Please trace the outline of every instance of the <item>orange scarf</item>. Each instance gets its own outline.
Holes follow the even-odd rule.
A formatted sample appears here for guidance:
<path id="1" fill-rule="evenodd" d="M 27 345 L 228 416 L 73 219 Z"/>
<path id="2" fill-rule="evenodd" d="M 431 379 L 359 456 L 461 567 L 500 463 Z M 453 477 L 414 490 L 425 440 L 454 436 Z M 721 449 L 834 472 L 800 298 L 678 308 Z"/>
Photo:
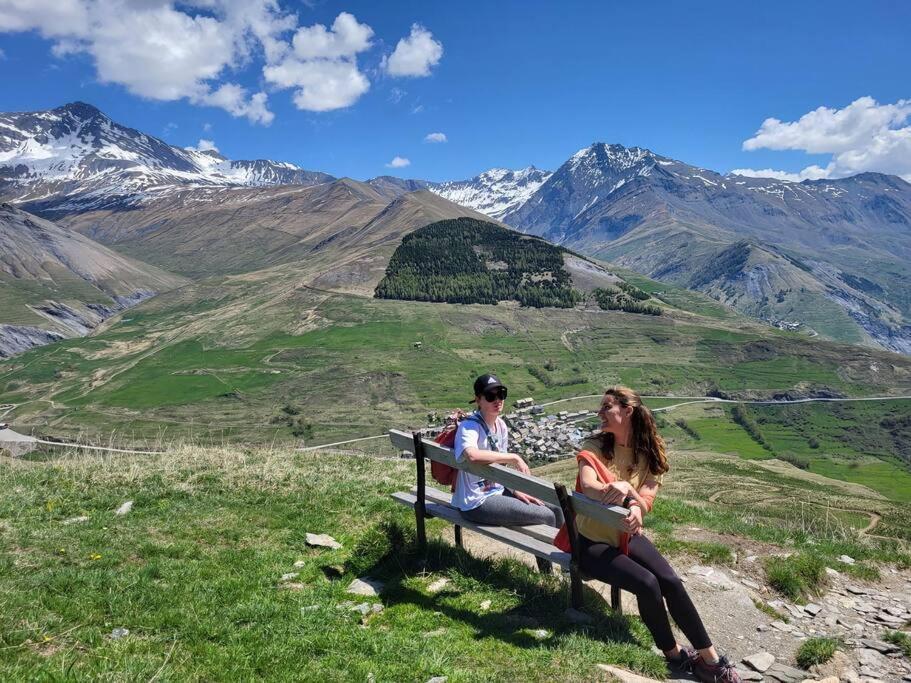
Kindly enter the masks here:
<path id="1" fill-rule="evenodd" d="M 580 451 L 576 457 L 577 463 L 584 463 L 590 465 L 595 471 L 599 482 L 610 484 L 616 480 L 616 476 L 606 468 L 602 461 L 593 453 L 589 451 Z M 552 542 L 556 547 L 565 552 L 571 552 L 571 547 L 567 525 L 565 521 Z M 619 549 L 623 554 L 628 555 L 629 533 L 621 532 L 619 536 Z M 581 476 L 577 474 L 575 492 L 583 493 L 581 482 Z"/>

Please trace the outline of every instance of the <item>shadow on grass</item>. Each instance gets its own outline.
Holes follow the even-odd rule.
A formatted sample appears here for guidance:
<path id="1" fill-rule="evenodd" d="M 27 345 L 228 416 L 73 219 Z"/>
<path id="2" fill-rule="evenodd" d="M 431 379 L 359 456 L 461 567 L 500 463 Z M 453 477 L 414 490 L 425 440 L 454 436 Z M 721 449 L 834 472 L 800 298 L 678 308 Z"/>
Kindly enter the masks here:
<path id="1" fill-rule="evenodd" d="M 439 612 L 453 620 L 471 625 L 478 639 L 493 637 L 520 647 L 558 647 L 562 636 L 578 634 L 610 644 L 648 650 L 648 645 L 633 632 L 631 618 L 611 612 L 600 594 L 586 586 L 583 600 L 592 623 L 580 624 L 570 621 L 567 615 L 569 584 L 556 575 L 544 575 L 515 560 L 493 560 L 473 558 L 467 551 L 437 539 L 429 540 L 424 554 L 420 552 L 412 530 L 395 521 L 387 520 L 372 527 L 362 536 L 344 567 L 346 575 L 361 576 L 368 575 L 384 581 L 383 600 L 387 606 L 408 603 L 428 612 Z M 508 611 L 480 613 L 451 604 L 450 599 L 464 591 L 450 588 L 430 596 L 406 584 L 415 576 L 434 572 L 453 574 L 456 582 L 477 583 L 480 590 L 504 591 L 515 597 L 519 604 Z M 528 630 L 546 627 L 554 636 L 543 640 L 536 639 Z M 630 665 L 639 659 L 630 653 Z"/>

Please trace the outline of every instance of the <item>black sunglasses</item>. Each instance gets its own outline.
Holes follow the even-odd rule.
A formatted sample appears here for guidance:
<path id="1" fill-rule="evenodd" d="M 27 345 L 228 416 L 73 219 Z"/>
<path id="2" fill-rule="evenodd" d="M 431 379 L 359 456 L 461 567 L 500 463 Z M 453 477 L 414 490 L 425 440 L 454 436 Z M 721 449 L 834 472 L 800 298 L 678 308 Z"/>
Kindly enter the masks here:
<path id="1" fill-rule="evenodd" d="M 505 400 L 507 396 L 507 389 L 504 387 L 498 387 L 498 388 L 483 392 L 482 395 L 488 402 L 492 402 L 496 400 Z"/>

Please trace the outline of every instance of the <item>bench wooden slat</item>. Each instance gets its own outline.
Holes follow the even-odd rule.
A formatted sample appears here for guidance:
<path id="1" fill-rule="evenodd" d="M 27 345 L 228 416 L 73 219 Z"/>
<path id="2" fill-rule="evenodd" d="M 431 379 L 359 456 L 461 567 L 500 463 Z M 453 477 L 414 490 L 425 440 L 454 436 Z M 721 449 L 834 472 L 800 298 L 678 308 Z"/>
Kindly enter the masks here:
<path id="1" fill-rule="evenodd" d="M 495 480 L 508 488 L 531 495 L 551 504 L 559 506 L 559 500 L 553 487 L 553 483 L 533 475 L 524 475 L 513 469 L 500 465 L 483 465 L 456 460 L 451 450 L 424 438 L 423 442 L 426 456 L 432 460 L 443 463 L 462 471 L 467 471 L 479 476 Z M 570 499 L 575 512 L 598 520 L 615 528 L 621 528 L 622 522 L 628 514 L 628 510 L 619 506 L 604 505 L 577 492 L 572 492 Z M 414 451 L 414 442 L 411 433 L 393 429 L 389 431 L 391 441 L 395 447 L 401 450 Z"/>
<path id="2" fill-rule="evenodd" d="M 548 544 L 552 544 L 553 540 L 557 533 L 557 528 L 546 525 L 539 524 L 537 525 L 523 525 L 512 527 L 519 530 L 526 535 Z M 443 504 L 452 507 L 451 502 L 451 494 L 432 487 L 425 487 L 425 495 L 428 501 Z M 412 494 L 416 494 L 416 489 L 412 489 Z"/>
<path id="3" fill-rule="evenodd" d="M 524 534 L 517 528 L 494 526 L 479 525 L 463 518 L 458 510 L 442 503 L 428 501 L 426 503 L 427 513 L 494 539 L 518 549 L 535 555 L 557 564 L 564 568 L 570 568 L 571 555 L 561 551 L 550 544 Z M 399 492 L 391 495 L 396 502 L 413 508 L 417 501 L 416 496 L 410 493 Z"/>

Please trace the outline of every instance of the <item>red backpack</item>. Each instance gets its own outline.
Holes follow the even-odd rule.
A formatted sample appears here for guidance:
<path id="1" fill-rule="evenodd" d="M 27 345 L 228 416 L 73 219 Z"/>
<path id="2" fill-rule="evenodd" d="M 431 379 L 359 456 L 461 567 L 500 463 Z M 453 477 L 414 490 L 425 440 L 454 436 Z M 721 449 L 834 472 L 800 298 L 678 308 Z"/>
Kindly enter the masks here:
<path id="1" fill-rule="evenodd" d="M 464 411 L 458 408 L 447 419 L 444 428 L 433 441 L 439 445 L 450 449 L 454 447 L 455 436 L 460 422 L 470 415 Z M 446 464 L 431 460 L 431 475 L 434 480 L 441 484 L 450 486 L 454 492 L 458 470 Z"/>

